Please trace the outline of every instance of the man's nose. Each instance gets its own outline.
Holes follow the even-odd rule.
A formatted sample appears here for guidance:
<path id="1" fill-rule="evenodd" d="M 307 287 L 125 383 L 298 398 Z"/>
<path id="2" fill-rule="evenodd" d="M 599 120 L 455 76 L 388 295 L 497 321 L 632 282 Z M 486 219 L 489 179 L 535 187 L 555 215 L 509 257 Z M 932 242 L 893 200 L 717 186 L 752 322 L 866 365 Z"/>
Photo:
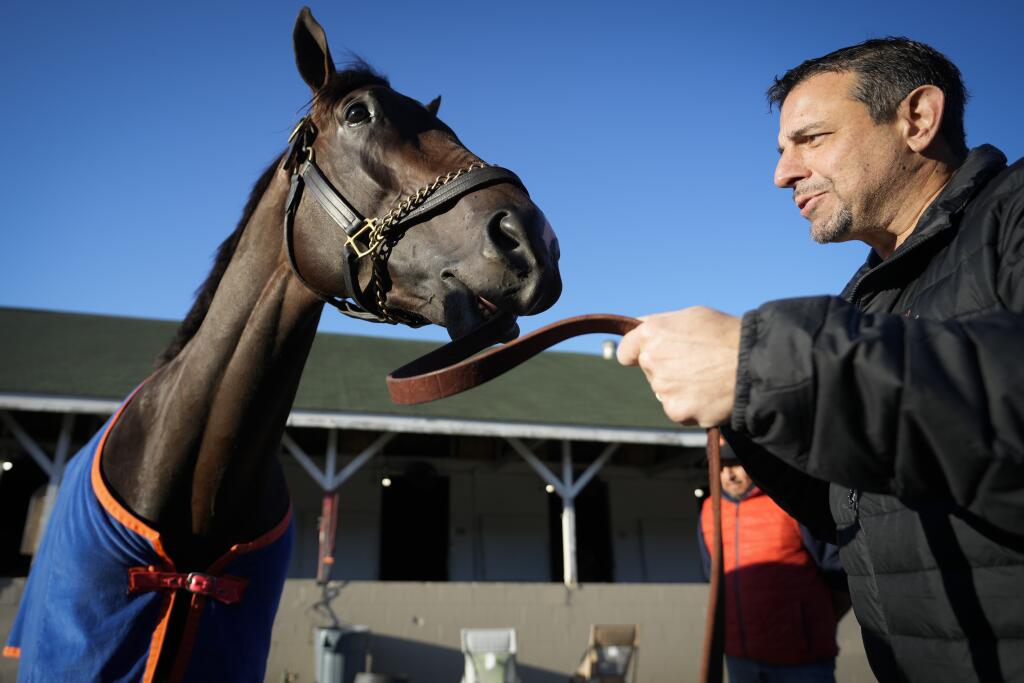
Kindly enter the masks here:
<path id="1" fill-rule="evenodd" d="M 795 186 L 797 182 L 809 177 L 810 173 L 798 155 L 788 150 L 782 152 L 777 164 L 774 175 L 774 184 L 780 188 L 790 188 Z"/>

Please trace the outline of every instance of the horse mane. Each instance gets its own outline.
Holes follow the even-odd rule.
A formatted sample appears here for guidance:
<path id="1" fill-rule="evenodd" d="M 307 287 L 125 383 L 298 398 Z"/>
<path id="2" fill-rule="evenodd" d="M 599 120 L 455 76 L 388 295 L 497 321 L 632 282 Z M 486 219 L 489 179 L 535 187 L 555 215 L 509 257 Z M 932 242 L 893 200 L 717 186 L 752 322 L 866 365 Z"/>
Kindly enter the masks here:
<path id="1" fill-rule="evenodd" d="M 202 285 L 197 289 L 194 302 L 189 312 L 177 330 L 174 338 L 156 361 L 156 368 L 161 367 L 176 357 L 200 327 L 212 302 L 214 295 L 235 252 L 242 234 L 263 195 L 267 189 L 281 160 L 282 154 L 272 162 L 253 186 L 241 217 L 235 229 L 218 247 L 212 268 Z"/>
<path id="2" fill-rule="evenodd" d="M 263 195 L 266 191 L 284 154 L 275 159 L 263 172 L 253 187 L 236 228 L 218 247 L 212 268 L 202 285 L 197 289 L 194 302 L 189 312 L 177 330 L 173 339 L 156 360 L 155 368 L 160 368 L 175 358 L 193 337 L 203 323 L 217 289 L 233 257 L 242 234 Z M 390 87 L 388 80 L 359 58 L 355 56 L 347 69 L 335 73 L 324 87 L 320 89 L 309 105 L 314 115 L 322 115 L 348 93 L 360 87 L 375 85 Z"/>

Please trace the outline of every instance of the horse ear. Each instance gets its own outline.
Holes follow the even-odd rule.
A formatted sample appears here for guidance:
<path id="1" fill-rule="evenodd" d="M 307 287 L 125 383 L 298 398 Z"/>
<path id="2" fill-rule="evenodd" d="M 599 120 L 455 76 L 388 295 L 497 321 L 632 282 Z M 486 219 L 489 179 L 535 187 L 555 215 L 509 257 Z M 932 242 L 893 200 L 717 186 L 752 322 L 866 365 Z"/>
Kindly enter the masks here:
<path id="1" fill-rule="evenodd" d="M 436 97 L 426 105 L 426 109 L 432 114 L 436 116 L 438 112 L 441 102 L 441 97 L 440 95 Z"/>
<path id="2" fill-rule="evenodd" d="M 297 67 L 303 79 L 315 93 L 326 84 L 335 71 L 334 63 L 329 50 L 325 33 L 322 27 L 314 18 L 308 7 L 303 7 L 298 14 L 293 32 L 293 41 Z"/>

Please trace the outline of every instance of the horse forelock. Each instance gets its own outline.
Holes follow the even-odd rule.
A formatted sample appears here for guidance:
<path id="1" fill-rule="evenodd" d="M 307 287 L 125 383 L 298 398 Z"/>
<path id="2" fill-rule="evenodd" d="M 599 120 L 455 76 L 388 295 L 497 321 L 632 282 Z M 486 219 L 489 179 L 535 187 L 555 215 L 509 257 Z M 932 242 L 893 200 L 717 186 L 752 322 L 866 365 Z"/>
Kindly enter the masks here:
<path id="1" fill-rule="evenodd" d="M 370 86 L 381 86 L 390 88 L 390 84 L 387 78 L 376 71 L 367 63 L 356 56 L 346 69 L 334 73 L 328 81 L 315 95 L 311 103 L 311 111 L 316 119 L 327 115 L 340 100 L 353 91 L 360 88 Z"/>

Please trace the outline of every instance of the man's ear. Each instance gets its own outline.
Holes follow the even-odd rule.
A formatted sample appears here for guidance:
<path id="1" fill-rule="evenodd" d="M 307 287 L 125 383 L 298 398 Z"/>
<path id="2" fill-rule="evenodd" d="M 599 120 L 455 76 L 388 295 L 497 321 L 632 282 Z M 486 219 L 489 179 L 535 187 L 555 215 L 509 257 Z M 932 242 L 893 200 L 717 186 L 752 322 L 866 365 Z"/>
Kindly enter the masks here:
<path id="1" fill-rule="evenodd" d="M 436 97 L 426 105 L 426 109 L 432 114 L 436 116 L 439 110 L 441 102 L 441 97 L 440 95 Z"/>
<path id="2" fill-rule="evenodd" d="M 898 111 L 907 144 L 913 152 L 922 152 L 935 142 L 939 135 L 945 106 L 945 95 L 939 87 L 932 85 L 922 85 L 907 95 L 901 103 Z"/>
<path id="3" fill-rule="evenodd" d="M 298 14 L 293 32 L 293 41 L 296 63 L 301 76 L 314 93 L 324 86 L 335 72 L 334 63 L 329 50 L 325 33 L 322 26 L 314 19 L 309 7 L 303 7 Z"/>

